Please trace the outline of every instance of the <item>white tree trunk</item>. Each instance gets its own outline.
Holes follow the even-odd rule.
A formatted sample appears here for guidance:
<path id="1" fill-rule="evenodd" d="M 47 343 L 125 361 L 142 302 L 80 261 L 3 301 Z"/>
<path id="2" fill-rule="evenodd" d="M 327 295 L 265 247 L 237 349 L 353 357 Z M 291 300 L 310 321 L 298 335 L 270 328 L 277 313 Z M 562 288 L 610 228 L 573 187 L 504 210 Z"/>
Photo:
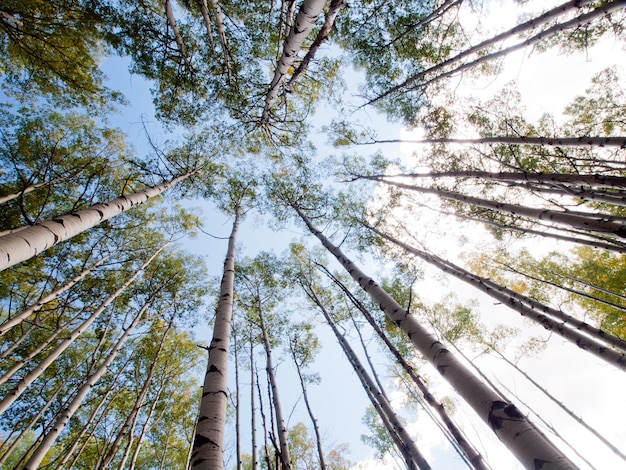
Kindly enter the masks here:
<path id="1" fill-rule="evenodd" d="M 38 255 L 45 250 L 62 242 L 111 218 L 160 194 L 196 173 L 193 171 L 156 186 L 147 188 L 131 195 L 119 197 L 110 202 L 97 204 L 88 208 L 33 225 L 17 232 L 0 237 L 0 271 Z"/>
<path id="2" fill-rule="evenodd" d="M 0 337 L 4 335 L 10 329 L 21 322 L 32 314 L 38 311 L 42 308 L 49 302 L 53 300 L 79 282 L 95 269 L 101 265 L 115 253 L 113 252 L 102 258 L 90 267 L 84 270 L 78 275 L 63 285 L 59 287 L 40 299 L 35 303 L 21 312 L 0 325 Z"/>
<path id="3" fill-rule="evenodd" d="M 58 436 L 63 430 L 78 409 L 82 404 L 87 395 L 105 373 L 127 340 L 131 333 L 141 320 L 144 313 L 153 299 L 152 295 L 151 298 L 144 304 L 135 317 L 130 325 L 126 329 L 113 348 L 102 365 L 86 381 L 79 389 L 76 395 L 70 403 L 61 414 L 50 430 L 44 437 L 42 442 L 31 456 L 24 468 L 26 470 L 36 470 Z"/>
<path id="4" fill-rule="evenodd" d="M 498 437 L 520 461 L 526 468 L 533 469 L 551 470 L 576 469 L 575 465 L 557 448 L 511 403 L 507 402 L 468 370 L 449 350 L 420 324 L 413 315 L 409 314 L 372 279 L 364 273 L 320 232 L 312 224 L 302 211 L 294 207 L 309 229 L 334 256 L 355 281 L 379 304 L 381 308 L 398 327 L 403 330 L 412 342 L 424 356 L 490 427 Z"/>
<path id="5" fill-rule="evenodd" d="M 51 364 L 71 345 L 73 341 L 85 331 L 96 319 L 118 296 L 122 294 L 125 290 L 166 246 L 164 245 L 155 252 L 144 264 L 109 297 L 77 328 L 65 339 L 44 359 L 30 372 L 23 377 L 16 385 L 0 402 L 0 414 L 4 412 L 14 401 L 18 399 L 21 395 L 47 368 Z"/>
<path id="6" fill-rule="evenodd" d="M 237 208 L 224 265 L 223 276 L 221 282 L 219 302 L 217 308 L 212 339 L 209 349 L 209 358 L 204 383 L 191 460 L 191 468 L 203 470 L 222 470 L 224 462 L 224 430 L 226 418 L 228 353 L 230 345 L 230 335 L 233 305 L 236 240 L 240 214 Z"/>
<path id="7" fill-rule="evenodd" d="M 275 72 L 265 99 L 265 104 L 261 121 L 264 123 L 268 122 L 269 118 L 270 107 L 277 96 L 290 68 L 293 64 L 301 48 L 304 41 L 315 25 L 325 5 L 326 0 L 304 0 L 301 5 L 294 24 L 284 42 L 282 54 L 276 65 Z"/>
<path id="8" fill-rule="evenodd" d="M 282 411 L 277 383 L 275 375 L 270 343 L 264 319 L 262 306 L 260 298 L 257 298 L 257 306 L 259 317 L 259 322 L 262 334 L 266 356 L 266 369 L 272 392 L 272 400 L 276 417 L 276 423 L 280 449 L 281 470 L 291 470 L 292 466 L 288 443 L 287 430 Z"/>

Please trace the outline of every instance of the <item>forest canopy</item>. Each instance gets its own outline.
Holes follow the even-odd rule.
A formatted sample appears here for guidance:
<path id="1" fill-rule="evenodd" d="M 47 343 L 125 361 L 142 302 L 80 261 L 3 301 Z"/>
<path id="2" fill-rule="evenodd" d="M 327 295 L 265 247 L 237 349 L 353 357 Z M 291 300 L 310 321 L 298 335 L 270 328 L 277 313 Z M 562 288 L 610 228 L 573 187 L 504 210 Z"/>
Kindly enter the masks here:
<path id="1" fill-rule="evenodd" d="M 530 468 L 621 468 L 626 460 L 619 410 L 624 410 L 626 377 L 626 186 L 625 1 L 619 0 L 549 2 L 477 0 L 298 0 L 237 2 L 212 0 L 7 0 L 0 7 L 0 468 L 14 469 L 59 468 L 223 469 Z M 152 103 L 147 109 L 138 97 L 148 90 Z M 136 91 L 123 92 L 124 82 L 135 82 Z"/>

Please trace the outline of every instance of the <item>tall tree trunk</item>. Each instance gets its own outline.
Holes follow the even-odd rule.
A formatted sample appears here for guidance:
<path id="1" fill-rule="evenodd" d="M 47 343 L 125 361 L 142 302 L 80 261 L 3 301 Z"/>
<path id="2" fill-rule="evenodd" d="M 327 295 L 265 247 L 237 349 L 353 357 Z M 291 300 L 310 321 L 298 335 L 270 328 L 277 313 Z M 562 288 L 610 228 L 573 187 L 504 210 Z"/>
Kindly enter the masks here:
<path id="1" fill-rule="evenodd" d="M 626 189 L 626 177 L 600 174 L 582 174 L 516 172 L 491 172 L 475 170 L 467 170 L 465 171 L 455 171 L 395 174 L 385 175 L 362 175 L 350 173 L 355 179 L 365 179 L 378 181 L 382 178 L 430 178 L 434 179 L 445 178 L 460 178 L 483 179 L 507 182 L 519 182 L 549 184 L 575 184 L 617 189 Z M 425 143 L 484 143 L 484 139 L 455 140 L 451 139 L 428 139 L 430 140 L 408 141 L 402 140 L 396 142 Z M 551 145 L 564 146 L 557 137 L 553 139 L 531 137 L 515 137 L 516 142 L 507 142 L 510 143 L 527 144 L 526 139 L 536 142 L 547 141 L 539 145 Z M 580 141 L 584 138 L 565 138 L 564 142 Z M 487 139 L 501 139 L 497 137 Z M 626 137 L 622 138 L 626 141 Z"/>
<path id="2" fill-rule="evenodd" d="M 164 377 L 160 383 L 158 389 L 146 414 L 140 434 L 136 439 L 137 443 L 134 449 L 131 457 L 131 461 L 128 468 L 131 470 L 135 469 L 139 454 L 144 438 L 147 433 L 157 421 L 152 422 L 152 419 L 161 395 L 165 386 L 166 379 Z M 139 415 L 137 414 L 134 419 L 129 431 L 129 440 L 122 458 L 118 467 L 118 470 L 124 470 L 128 458 L 132 447 L 134 431 L 138 421 Z"/>
<path id="3" fill-rule="evenodd" d="M 255 381 L 257 389 L 259 400 L 259 410 L 261 417 L 263 431 L 264 441 L 264 455 L 266 464 L 268 469 L 272 470 L 271 458 L 270 458 L 268 442 L 267 441 L 268 432 L 266 418 L 264 410 L 263 401 L 260 385 L 258 374 L 258 372 L 255 367 Z"/>
<path id="4" fill-rule="evenodd" d="M 106 372 L 134 329 L 140 322 L 145 312 L 154 298 L 155 292 L 146 302 L 141 308 L 129 326 L 125 330 L 103 363 L 87 380 L 79 389 L 76 395 L 68 406 L 66 407 L 50 430 L 44 437 L 42 441 L 25 466 L 25 470 L 36 470 L 58 436 L 63 430 L 78 409 L 82 404 L 86 396 Z"/>
<path id="5" fill-rule="evenodd" d="M 215 320 L 212 340 L 209 349 L 209 356 L 203 389 L 199 414 L 194 442 L 191 465 L 194 470 L 222 470 L 224 454 L 224 429 L 226 417 L 228 352 L 230 345 L 230 336 L 233 302 L 235 254 L 235 246 L 240 217 L 240 208 L 237 208 L 224 264 L 224 270 L 220 290 L 220 295 Z"/>
<path id="6" fill-rule="evenodd" d="M 0 402 L 0 414 L 4 412 L 14 401 L 18 399 L 21 395 L 47 368 L 53 362 L 69 347 L 76 338 L 82 334 L 115 299 L 125 291 L 128 286 L 134 282 L 141 273 L 156 257 L 166 246 L 166 244 L 157 250 L 146 262 L 109 297 L 77 328 L 65 339 L 44 359 L 30 372 L 23 377 L 16 385 Z"/>
<path id="7" fill-rule="evenodd" d="M 393 322 L 406 333 L 409 338 L 423 355 L 466 401 L 527 469 L 536 469 L 538 465 L 542 465 L 543 470 L 558 469 L 576 469 L 575 465 L 538 430 L 513 404 L 503 400 L 469 371 L 449 350 L 410 315 L 372 279 L 364 273 L 321 233 L 298 207 L 294 208 L 310 230 L 353 278 L 380 306 Z"/>
<path id="8" fill-rule="evenodd" d="M 18 372 L 39 354 L 48 347 L 53 344 L 57 337 L 68 330 L 65 329 L 75 320 L 83 314 L 84 310 L 79 312 L 71 319 L 63 325 L 59 325 L 46 339 L 41 341 L 34 349 L 29 352 L 24 354 L 9 368 L 0 377 L 0 385 L 4 384 L 8 381 Z"/>
<path id="9" fill-rule="evenodd" d="M 237 335 L 233 330 L 233 345 L 235 373 L 235 423 L 236 445 L 236 470 L 243 470 L 242 462 L 241 441 L 240 393 L 239 369 Z"/>
<path id="10" fill-rule="evenodd" d="M 530 298 L 517 293 L 512 290 L 469 272 L 458 266 L 437 256 L 420 250 L 402 242 L 372 227 L 368 227 L 383 238 L 401 247 L 406 251 L 415 255 L 427 262 L 486 293 L 503 304 L 516 311 L 522 315 L 535 321 L 550 331 L 554 332 L 567 339 L 583 350 L 588 351 L 612 365 L 626 372 L 626 355 L 622 351 L 626 350 L 624 341 L 618 338 L 562 312 L 542 304 Z M 609 349 L 604 343 L 610 344 L 619 350 Z M 590 335 L 584 335 L 581 330 Z"/>
<path id="11" fill-rule="evenodd" d="M 72 469 L 76 467 L 76 463 L 100 422 L 106 413 L 106 408 L 96 420 L 96 417 L 100 410 L 105 404 L 113 392 L 116 392 L 114 397 L 122 391 L 123 387 L 117 385 L 120 378 L 132 358 L 131 355 L 119 369 L 115 377 L 106 391 L 103 396 L 99 399 L 98 404 L 94 406 L 86 422 L 87 423 L 76 437 L 70 448 L 64 451 L 64 456 L 58 465 L 61 469 L 66 466 L 77 449 L 88 430 L 91 428 L 91 431 L 84 440 L 80 448 L 72 461 L 66 468 Z"/>
<path id="12" fill-rule="evenodd" d="M 19 435 L 13 440 L 9 446 L 6 446 L 7 442 L 5 441 L 1 448 L 2 448 L 4 452 L 0 459 L 0 468 L 4 468 L 3 465 L 6 460 L 20 443 L 30 430 L 43 415 L 48 408 L 53 402 L 61 391 L 66 387 L 62 383 L 56 390 L 52 396 L 31 420 L 27 425 L 22 428 Z"/>
<path id="13" fill-rule="evenodd" d="M 163 6 L 166 14 L 167 22 L 171 28 L 174 34 L 175 40 L 182 58 L 186 65 L 190 67 L 190 63 L 188 58 L 183 40 L 179 29 L 177 23 L 171 4 L 171 0 L 162 0 Z"/>
<path id="14" fill-rule="evenodd" d="M 281 470 L 291 470 L 292 466 L 288 445 L 288 441 L 286 425 L 283 416 L 273 362 L 271 350 L 271 346 L 264 319 L 263 309 L 261 299 L 257 297 L 257 310 L 259 317 L 259 325 L 262 333 L 265 352 L 266 354 L 266 368 L 272 392 L 271 394 L 276 417 L 276 424 L 280 449 Z"/>
<path id="15" fill-rule="evenodd" d="M 297 55 L 301 48 L 304 41 L 314 27 L 318 17 L 321 13 L 327 0 L 304 0 L 301 5 L 294 24 L 284 42 L 282 54 L 276 65 L 274 74 L 268 91 L 265 98 L 265 104 L 261 120 L 262 124 L 269 122 L 270 108 L 277 96 L 290 68 L 293 64 Z"/>
<path id="16" fill-rule="evenodd" d="M 621 242 L 615 239 L 608 239 L 593 233 L 585 233 L 563 227 L 547 227 L 538 222 L 536 226 L 541 226 L 547 229 L 552 228 L 574 234 L 576 236 L 569 236 L 551 232 L 519 227 L 514 225 L 501 224 L 491 220 L 479 218 L 453 212 L 446 211 L 434 208 L 418 202 L 412 202 L 419 206 L 445 215 L 449 215 L 463 220 L 467 220 L 498 228 L 504 230 L 514 231 L 529 235 L 534 235 L 583 245 L 590 246 L 620 253 L 626 253 L 626 246 Z M 595 240 L 591 240 L 582 238 L 584 236 L 595 238 Z"/>
<path id="17" fill-rule="evenodd" d="M 47 249 L 91 228 L 106 220 L 146 201 L 151 198 L 160 194 L 196 173 L 198 171 L 193 171 L 156 186 L 148 188 L 133 194 L 117 198 L 108 203 L 102 203 L 94 205 L 89 208 L 75 212 L 33 225 L 17 232 L 0 237 L 0 271 L 33 257 Z"/>
<path id="18" fill-rule="evenodd" d="M 295 364 L 301 387 L 306 408 L 312 423 L 316 439 L 316 444 L 320 468 L 322 470 L 326 470 L 326 464 L 322 444 L 322 439 L 317 419 L 316 419 L 311 406 L 309 398 L 305 379 L 302 371 L 302 367 L 297 357 L 294 345 L 290 337 L 290 349 L 294 363 Z"/>
<path id="19" fill-rule="evenodd" d="M 537 43 L 553 34 L 591 22 L 595 19 L 623 6 L 625 2 L 621 0 L 615 0 L 575 18 L 555 25 L 515 45 L 502 48 L 496 52 L 482 55 L 478 58 L 446 72 L 441 73 L 421 86 L 451 75 L 468 69 L 506 55 Z M 452 64 L 469 55 L 493 44 L 534 28 L 539 24 L 544 24 L 551 19 L 556 17 L 568 10 L 591 2 L 586 0 L 582 2 L 574 0 L 557 7 L 547 12 L 543 15 L 528 21 L 479 44 L 456 56 L 408 78 L 404 82 L 389 89 L 367 103 L 372 104 L 414 83 L 428 74 L 438 71 L 447 66 Z"/>
<path id="20" fill-rule="evenodd" d="M 200 6 L 201 12 L 207 32 L 207 35 L 211 49 L 214 54 L 216 52 L 211 23 L 211 19 L 209 13 L 208 7 L 207 0 L 197 0 Z"/>
<path id="21" fill-rule="evenodd" d="M 113 459 L 123 439 L 128 434 L 132 423 L 142 407 L 156 370 L 157 364 L 160 358 L 167 336 L 173 325 L 175 316 L 173 314 L 162 335 L 156 352 L 140 391 L 130 412 L 127 416 L 116 436 L 109 450 L 98 467 L 102 469 L 106 469 Z"/>
<path id="22" fill-rule="evenodd" d="M 250 373 L 251 387 L 250 392 L 251 426 L 251 453 L 252 455 L 251 470 L 257 470 L 258 466 L 257 451 L 256 428 L 256 416 L 255 393 L 254 352 L 254 347 L 252 333 L 252 329 L 250 329 L 250 335 L 249 339 L 250 345 Z"/>
<path id="23" fill-rule="evenodd" d="M 38 189 L 45 186 L 49 186 L 63 182 L 66 178 L 61 177 L 51 180 L 46 181 L 39 183 L 29 184 L 20 190 L 0 197 L 0 205 L 4 204 L 11 201 L 15 199 L 21 198 L 25 195 Z"/>
<path id="24" fill-rule="evenodd" d="M 0 337 L 4 335 L 11 328 L 19 324 L 34 313 L 42 309 L 45 305 L 58 297 L 80 281 L 110 258 L 115 252 L 112 252 L 99 260 L 90 267 L 85 269 L 78 275 L 64 284 L 38 300 L 37 302 L 0 325 Z"/>
<path id="25" fill-rule="evenodd" d="M 388 428 L 392 438 L 397 439 L 398 449 L 402 455 L 404 455 L 407 461 L 407 465 L 411 468 L 417 467 L 421 470 L 428 470 L 431 468 L 400 421 L 390 405 L 382 389 L 378 388 L 365 369 L 343 335 L 339 331 L 333 319 L 317 295 L 314 288 L 311 284 L 307 285 L 303 283 L 303 287 L 308 295 L 319 308 L 327 322 L 331 328 L 364 388 L 372 400 L 372 405 L 376 408 L 379 413 L 381 418 Z"/>
<path id="26" fill-rule="evenodd" d="M 404 358 L 382 329 L 376 322 L 368 310 L 352 293 L 346 286 L 323 266 L 318 265 L 323 271 L 345 294 L 355 306 L 364 316 L 368 322 L 384 343 L 403 369 L 419 389 L 423 396 L 424 400 L 438 415 L 456 442 L 457 445 L 473 468 L 479 470 L 490 470 L 490 468 L 476 449 L 467 439 L 464 434 L 448 414 L 443 404 L 431 393 L 422 377 L 418 375 L 414 369 Z"/>
<path id="27" fill-rule="evenodd" d="M 491 350 L 501 359 L 523 376 L 549 399 L 560 408 L 575 421 L 586 429 L 607 446 L 608 448 L 622 459 L 626 461 L 626 455 L 597 431 L 571 410 L 562 402 L 553 395 L 544 387 L 538 383 L 515 363 L 510 360 L 499 351 L 492 345 L 488 344 Z"/>
<path id="28" fill-rule="evenodd" d="M 331 0 L 328 11 L 325 16 L 325 21 L 317 36 L 309 48 L 304 58 L 290 78 L 287 84 L 287 88 L 291 89 L 294 83 L 301 74 L 307 70 L 310 63 L 314 58 L 316 53 L 322 44 L 327 38 L 334 25 L 336 17 L 342 8 L 347 5 L 347 0 Z"/>
<path id="29" fill-rule="evenodd" d="M 444 199 L 456 201 L 508 214 L 519 215 L 538 220 L 545 220 L 587 231 L 612 234 L 622 238 L 626 238 L 626 226 L 616 217 L 606 214 L 589 213 L 588 216 L 580 215 L 566 211 L 558 211 L 540 208 L 535 208 L 513 204 L 499 202 L 435 188 L 419 187 L 391 181 L 384 179 L 378 181 L 389 185 L 425 194 L 432 194 Z"/>

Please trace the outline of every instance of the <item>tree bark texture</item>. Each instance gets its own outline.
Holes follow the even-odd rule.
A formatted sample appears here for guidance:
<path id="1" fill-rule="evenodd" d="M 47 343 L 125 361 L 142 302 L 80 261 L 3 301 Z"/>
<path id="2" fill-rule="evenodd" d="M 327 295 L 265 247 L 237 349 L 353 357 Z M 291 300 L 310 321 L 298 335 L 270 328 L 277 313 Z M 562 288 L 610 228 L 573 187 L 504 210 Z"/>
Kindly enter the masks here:
<path id="1" fill-rule="evenodd" d="M 180 176 L 159 185 L 147 188 L 134 194 L 117 198 L 110 202 L 97 204 L 85 209 L 42 222 L 26 228 L 17 232 L 0 237 L 0 271 L 29 259 L 48 249 L 129 209 L 145 202 L 149 199 L 160 194 L 193 175 L 195 171 Z"/>
<path id="2" fill-rule="evenodd" d="M 261 120 L 262 123 L 267 123 L 269 119 L 270 107 L 278 95 L 281 85 L 284 81 L 290 68 L 293 64 L 301 48 L 304 41 L 315 25 L 325 5 L 326 0 L 304 0 L 301 5 L 293 26 L 284 42 L 282 54 L 276 65 L 274 74 L 268 91 L 265 98 L 265 104 Z"/>
<path id="3" fill-rule="evenodd" d="M 224 463 L 224 431 L 228 393 L 227 386 L 228 353 L 230 345 L 231 324 L 233 305 L 236 240 L 241 210 L 237 208 L 228 246 L 221 283 L 219 300 L 215 320 L 212 339 L 209 349 L 209 357 L 205 377 L 191 460 L 191 468 L 195 470 L 222 470 Z"/>

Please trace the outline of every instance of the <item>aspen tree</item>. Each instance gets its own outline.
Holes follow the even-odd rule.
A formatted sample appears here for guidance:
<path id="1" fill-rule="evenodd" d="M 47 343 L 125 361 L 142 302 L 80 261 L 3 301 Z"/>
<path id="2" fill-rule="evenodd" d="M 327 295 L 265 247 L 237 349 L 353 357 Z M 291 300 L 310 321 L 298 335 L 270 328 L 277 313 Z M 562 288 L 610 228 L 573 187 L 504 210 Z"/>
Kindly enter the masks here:
<path id="1" fill-rule="evenodd" d="M 96 204 L 87 209 L 60 216 L 24 229 L 16 233 L 0 237 L 0 271 L 5 269 L 35 256 L 49 248 L 71 238 L 76 235 L 135 206 L 142 204 L 151 198 L 160 194 L 195 174 L 199 171 L 194 170 L 156 186 L 148 188 L 133 194 L 119 197 L 107 203 Z"/>
<path id="2" fill-rule="evenodd" d="M 97 381 L 104 375 L 134 329 L 140 322 L 143 316 L 153 299 L 152 295 L 141 308 L 129 326 L 124 331 L 111 351 L 106 358 L 102 365 L 87 379 L 85 384 L 80 388 L 70 403 L 63 411 L 48 433 L 46 433 L 41 443 L 32 455 L 24 468 L 30 470 L 34 470 L 38 468 L 41 462 L 55 441 L 58 436 L 63 430 L 73 416 Z"/>
<path id="3" fill-rule="evenodd" d="M 229 240 L 220 289 L 219 303 L 217 308 L 212 340 L 209 349 L 209 358 L 203 388 L 202 398 L 196 428 L 191 461 L 191 469 L 221 470 L 224 464 L 224 428 L 226 416 L 227 394 L 227 388 L 226 377 L 228 365 L 228 352 L 230 344 L 230 333 L 233 305 L 236 238 L 242 209 L 238 205 L 235 209 L 233 226 Z"/>
<path id="4" fill-rule="evenodd" d="M 295 61 L 297 55 L 301 48 L 304 41 L 312 30 L 327 1 L 325 0 L 304 0 L 301 5 L 295 20 L 294 26 L 285 40 L 281 56 L 276 65 L 273 77 L 268 91 L 265 97 L 265 103 L 261 119 L 262 124 L 269 122 L 270 110 L 272 104 L 278 95 L 282 85 L 286 78 L 289 69 Z"/>
<path id="5" fill-rule="evenodd" d="M 404 331 L 422 354 L 468 403 L 474 410 L 491 428 L 498 437 L 520 461 L 525 467 L 533 469 L 540 465 L 545 469 L 577 468 L 574 464 L 559 450 L 511 403 L 505 401 L 477 378 L 439 341 L 429 333 L 391 297 L 378 286 L 376 282 L 364 273 L 317 229 L 299 207 L 295 205 L 295 210 L 311 232 L 340 263 L 351 276 L 381 307 L 394 323 Z"/>
<path id="6" fill-rule="evenodd" d="M 74 340 L 84 332 L 112 302 L 124 292 L 139 276 L 143 271 L 159 254 L 166 247 L 163 245 L 152 254 L 140 267 L 135 273 L 131 276 L 111 295 L 83 322 L 66 338 L 58 345 L 30 372 L 23 377 L 14 387 L 0 402 L 0 414 L 2 413 L 18 399 L 21 395 L 46 369 L 53 362 L 72 344 Z"/>

